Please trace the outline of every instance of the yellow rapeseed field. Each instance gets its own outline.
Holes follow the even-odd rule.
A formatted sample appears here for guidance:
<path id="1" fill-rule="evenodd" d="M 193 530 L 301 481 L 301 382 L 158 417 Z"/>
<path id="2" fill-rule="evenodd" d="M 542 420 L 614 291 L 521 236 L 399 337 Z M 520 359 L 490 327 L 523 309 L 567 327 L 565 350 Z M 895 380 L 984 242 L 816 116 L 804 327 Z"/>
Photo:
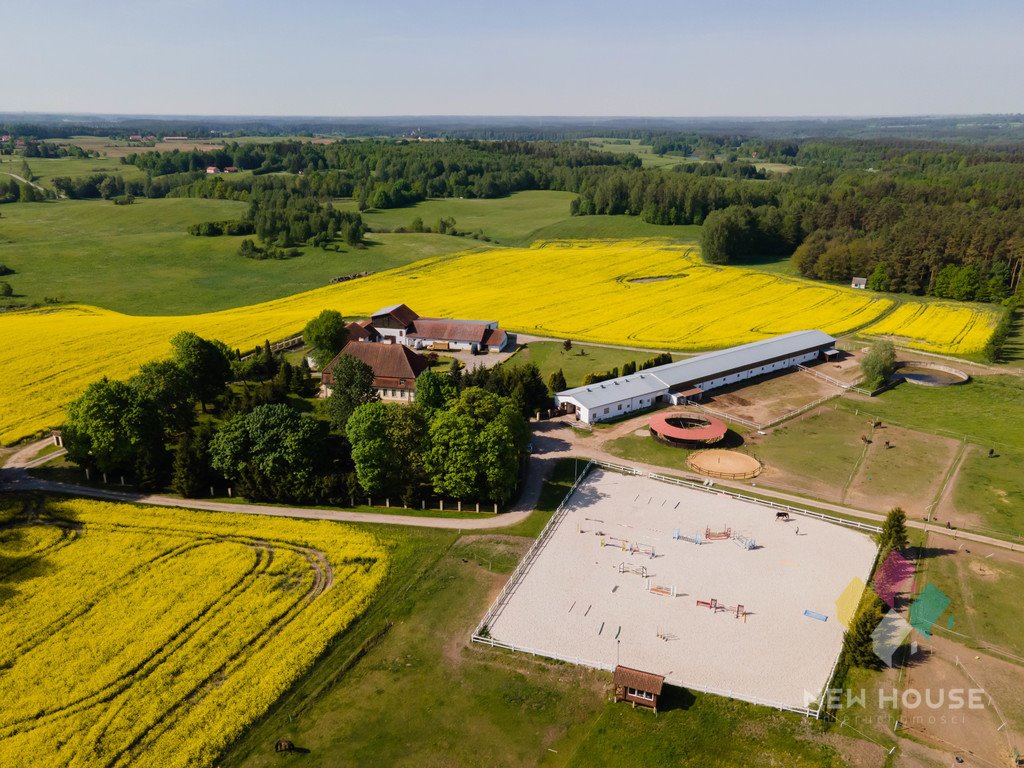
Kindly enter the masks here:
<path id="1" fill-rule="evenodd" d="M 29 577 L 5 589 L 0 639 L 0 766 L 207 766 L 249 723 L 262 714 L 325 648 L 328 642 L 362 612 L 387 569 L 387 552 L 368 534 L 336 523 L 137 507 L 86 500 L 48 501 L 46 516 L 0 532 L 0 563 Z"/>
<path id="2" fill-rule="evenodd" d="M 335 308 L 347 316 L 365 316 L 382 306 L 404 302 L 423 315 L 498 320 L 509 330 L 589 341 L 694 351 L 719 348 L 809 327 L 840 335 L 867 326 L 893 308 L 893 301 L 875 294 L 738 267 L 704 265 L 694 248 L 649 241 L 563 241 L 436 257 L 362 279 L 248 307 L 184 317 L 136 317 L 84 306 L 54 308 L 0 315 L 0 364 L 4 385 L 0 393 L 0 441 L 7 442 L 63 421 L 62 406 L 100 376 L 127 377 L 142 363 L 167 354 L 169 337 L 187 329 L 243 349 L 296 332 L 323 308 Z M 959 342 L 958 353 L 982 348 L 984 330 L 995 318 L 977 317 L 974 332 Z M 930 304 L 936 329 L 961 323 L 957 306 Z M 949 351 L 949 333 L 929 334 L 927 329 L 914 343 L 934 351 Z M 899 310 L 921 306 L 911 301 Z"/>
<path id="3" fill-rule="evenodd" d="M 956 355 L 975 352 L 983 348 L 992 333 L 997 319 L 989 309 L 976 306 L 947 302 L 909 302 L 899 306 L 891 313 L 865 329 L 862 333 L 869 335 L 886 336 L 905 346 L 924 350 Z"/>

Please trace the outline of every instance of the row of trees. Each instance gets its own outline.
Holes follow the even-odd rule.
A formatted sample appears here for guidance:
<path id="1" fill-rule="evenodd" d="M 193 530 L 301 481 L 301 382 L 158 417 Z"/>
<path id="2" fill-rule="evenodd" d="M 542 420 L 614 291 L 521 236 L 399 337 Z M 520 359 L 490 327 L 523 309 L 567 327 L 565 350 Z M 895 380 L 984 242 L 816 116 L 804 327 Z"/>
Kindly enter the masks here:
<path id="1" fill-rule="evenodd" d="M 180 194 L 207 197 L 230 197 L 270 189 L 289 189 L 305 196 L 354 197 L 363 205 L 383 208 L 402 206 L 430 197 L 500 197 L 515 191 L 530 189 L 568 189 L 566 171 L 593 166 L 639 167 L 636 156 L 594 151 L 582 143 L 453 141 L 439 142 L 419 142 L 371 140 L 314 144 L 306 142 L 280 142 L 233 144 L 214 152 L 159 152 L 130 155 L 123 160 L 157 176 L 176 173 L 196 173 L 210 165 L 233 165 L 254 174 L 230 179 L 220 177 L 200 178 Z M 273 171 L 287 171 L 296 176 L 271 176 Z"/>

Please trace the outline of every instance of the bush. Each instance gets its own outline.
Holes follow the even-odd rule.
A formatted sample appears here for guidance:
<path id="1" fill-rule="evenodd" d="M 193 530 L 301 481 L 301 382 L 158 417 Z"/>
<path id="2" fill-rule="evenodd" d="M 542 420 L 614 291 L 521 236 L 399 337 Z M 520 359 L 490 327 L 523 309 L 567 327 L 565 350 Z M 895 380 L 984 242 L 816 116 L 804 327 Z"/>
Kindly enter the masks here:
<path id="1" fill-rule="evenodd" d="M 10 283 L 4 281 L 0 281 L 0 296 L 5 298 L 13 296 L 13 289 Z"/>
<path id="2" fill-rule="evenodd" d="M 885 384 L 896 371 L 896 359 L 894 345 L 889 341 L 880 341 L 875 344 L 861 362 L 861 370 L 865 380 L 865 385 L 870 389 L 875 389 Z"/>
<path id="3" fill-rule="evenodd" d="M 1004 301 L 1006 310 L 985 346 L 982 353 L 986 361 L 990 363 L 999 362 L 1002 356 L 1003 347 L 1010 336 L 1017 318 L 1017 312 L 1021 303 L 1021 297 L 1017 295 Z M 0 274 L 4 274 L 1 270 Z"/>

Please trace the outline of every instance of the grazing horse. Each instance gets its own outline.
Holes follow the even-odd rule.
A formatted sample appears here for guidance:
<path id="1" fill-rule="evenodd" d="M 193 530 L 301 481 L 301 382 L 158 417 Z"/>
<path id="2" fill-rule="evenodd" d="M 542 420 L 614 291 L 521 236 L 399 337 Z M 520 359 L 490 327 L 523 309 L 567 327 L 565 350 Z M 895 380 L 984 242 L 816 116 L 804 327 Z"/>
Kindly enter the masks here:
<path id="1" fill-rule="evenodd" d="M 790 521 L 791 518 L 788 512 L 782 511 L 777 512 L 775 517 L 776 521 Z"/>
<path id="2" fill-rule="evenodd" d="M 295 748 L 294 744 L 289 740 L 284 738 L 280 738 L 276 743 L 275 748 L 275 752 L 293 752 Z"/>

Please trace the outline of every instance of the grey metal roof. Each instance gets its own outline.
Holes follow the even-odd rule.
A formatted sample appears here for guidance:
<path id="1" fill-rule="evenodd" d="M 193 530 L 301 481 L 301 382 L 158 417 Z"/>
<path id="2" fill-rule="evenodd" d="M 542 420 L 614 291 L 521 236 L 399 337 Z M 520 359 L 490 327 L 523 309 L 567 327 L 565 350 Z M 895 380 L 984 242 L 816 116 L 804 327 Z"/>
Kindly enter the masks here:
<path id="1" fill-rule="evenodd" d="M 703 354 L 595 384 L 582 386 L 557 393 L 559 397 L 571 397 L 584 407 L 590 408 L 621 400 L 659 393 L 671 388 L 716 378 L 724 372 L 755 367 L 766 361 L 796 354 L 835 343 L 835 338 L 817 329 L 794 332 L 722 350 Z"/>

